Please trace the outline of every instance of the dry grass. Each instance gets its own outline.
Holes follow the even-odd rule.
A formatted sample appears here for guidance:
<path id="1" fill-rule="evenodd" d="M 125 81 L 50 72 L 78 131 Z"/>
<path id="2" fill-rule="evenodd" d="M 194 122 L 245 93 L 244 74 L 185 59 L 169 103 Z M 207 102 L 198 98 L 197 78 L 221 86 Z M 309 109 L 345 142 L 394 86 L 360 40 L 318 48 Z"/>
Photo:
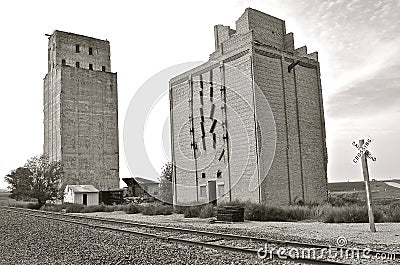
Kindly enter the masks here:
<path id="1" fill-rule="evenodd" d="M 0 193 L 0 205 L 3 206 L 7 206 L 11 204 L 15 204 L 17 201 L 14 199 L 13 199 L 10 197 L 11 193 L 2 193 L 4 192 Z"/>

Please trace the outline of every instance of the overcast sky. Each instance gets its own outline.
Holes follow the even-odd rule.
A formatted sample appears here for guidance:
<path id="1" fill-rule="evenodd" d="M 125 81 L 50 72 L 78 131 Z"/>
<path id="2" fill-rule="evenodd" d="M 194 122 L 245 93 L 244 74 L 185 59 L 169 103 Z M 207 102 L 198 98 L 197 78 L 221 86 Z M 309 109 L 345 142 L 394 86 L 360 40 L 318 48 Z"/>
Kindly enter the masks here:
<path id="1" fill-rule="evenodd" d="M 214 49 L 213 28 L 215 24 L 229 25 L 234 28 L 236 19 L 243 13 L 246 7 L 251 7 L 285 20 L 287 32 L 294 32 L 296 48 L 307 44 L 309 52 L 318 51 L 321 65 L 321 75 L 325 109 L 328 152 L 329 156 L 328 171 L 328 181 L 362 180 L 361 167 L 351 162 L 357 150 L 350 144 L 355 140 L 368 136 L 373 139 L 370 149 L 377 158 L 376 162 L 370 163 L 370 178 L 383 179 L 400 178 L 399 170 L 395 165 L 399 161 L 400 133 L 400 1 L 394 0 L 289 0 L 240 1 L 236 0 L 160 1 L 33 1 L 3 1 L 0 5 L 1 40 L 0 45 L 1 55 L 0 124 L 0 188 L 7 187 L 2 178 L 11 170 L 23 165 L 27 159 L 42 152 L 43 136 L 43 79 L 47 70 L 47 37 L 43 34 L 50 34 L 56 29 L 109 40 L 111 45 L 112 71 L 118 72 L 120 144 L 120 177 L 126 177 L 130 174 L 125 163 L 122 136 L 125 116 L 129 103 L 136 91 L 149 77 L 168 67 L 185 62 L 205 61 Z M 152 153 L 159 153 L 152 158 L 159 168 L 168 159 L 163 155 L 162 147 L 153 146 Z M 169 111 L 167 101 L 165 112 Z"/>

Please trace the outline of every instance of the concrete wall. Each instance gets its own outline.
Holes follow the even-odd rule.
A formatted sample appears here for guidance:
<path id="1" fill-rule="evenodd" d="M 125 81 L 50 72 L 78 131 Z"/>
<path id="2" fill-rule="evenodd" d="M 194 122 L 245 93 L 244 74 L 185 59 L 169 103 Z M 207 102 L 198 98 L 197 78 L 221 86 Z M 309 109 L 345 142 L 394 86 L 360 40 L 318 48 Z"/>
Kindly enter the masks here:
<path id="1" fill-rule="evenodd" d="M 44 85 L 44 153 L 49 155 L 51 160 L 61 160 L 63 164 L 64 184 L 90 184 L 101 190 L 119 188 L 119 158 L 118 135 L 118 107 L 117 74 L 110 72 L 110 65 L 109 42 L 69 33 L 55 31 L 49 40 L 49 71 L 45 78 Z M 80 62 L 79 68 L 75 64 L 76 60 Z M 89 63 L 93 65 L 93 70 L 89 69 Z M 79 52 L 76 52 L 76 45 L 79 45 Z M 89 54 L 89 47 L 92 48 L 92 55 Z M 66 60 L 64 65 L 61 61 Z M 107 68 L 103 71 L 102 66 Z"/>
<path id="2" fill-rule="evenodd" d="M 61 137 L 60 116 L 61 74 L 59 67 L 57 68 L 53 68 L 46 76 L 44 80 L 44 123 L 44 146 L 43 144 L 44 153 L 48 155 L 51 161 L 56 161 L 61 159 Z"/>
<path id="3" fill-rule="evenodd" d="M 110 189 L 119 187 L 118 165 L 118 133 L 117 110 L 117 74 L 63 66 L 61 82 L 65 92 L 62 95 L 63 108 L 62 117 L 62 145 L 63 151 L 62 157 L 65 182 L 69 184 L 90 184 L 99 189 Z"/>
<path id="4" fill-rule="evenodd" d="M 93 64 L 93 70 L 102 71 L 102 66 L 105 66 L 107 72 L 111 72 L 110 49 L 109 41 L 97 39 L 76 34 L 59 31 L 55 31 L 49 42 L 50 53 L 51 55 L 49 62 L 49 67 L 54 67 L 57 65 L 61 65 L 64 58 L 65 64 L 71 66 L 75 67 L 77 62 L 79 62 L 81 68 L 89 69 L 89 64 Z M 76 49 L 76 45 L 79 45 L 79 53 Z M 89 47 L 92 51 L 92 55 L 89 54 Z"/>

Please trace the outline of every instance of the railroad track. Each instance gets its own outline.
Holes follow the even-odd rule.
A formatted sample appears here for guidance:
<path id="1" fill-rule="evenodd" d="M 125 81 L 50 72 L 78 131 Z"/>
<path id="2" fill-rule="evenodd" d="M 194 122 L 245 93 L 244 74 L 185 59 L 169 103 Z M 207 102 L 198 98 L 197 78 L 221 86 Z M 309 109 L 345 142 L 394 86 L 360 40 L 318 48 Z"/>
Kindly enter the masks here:
<path id="1" fill-rule="evenodd" d="M 342 258 L 328 259 L 323 255 L 323 251 L 333 248 L 331 246 L 305 243 L 293 241 L 285 241 L 256 237 L 206 231 L 160 225 L 156 225 L 112 219 L 59 213 L 11 207 L 1 207 L 1 209 L 19 214 L 48 219 L 80 225 L 87 226 L 91 228 L 100 229 L 122 233 L 127 233 L 145 237 L 149 237 L 183 244 L 187 244 L 220 250 L 243 253 L 247 254 L 260 256 L 271 259 L 280 259 L 293 262 L 307 264 L 352 264 L 347 260 Z M 388 255 L 389 253 L 371 250 L 368 254 L 373 255 Z M 296 249 L 296 253 L 282 253 L 282 249 L 291 249 Z M 339 249 L 344 253 L 352 249 L 343 247 Z M 394 259 L 400 259 L 400 254 L 396 253 Z"/>

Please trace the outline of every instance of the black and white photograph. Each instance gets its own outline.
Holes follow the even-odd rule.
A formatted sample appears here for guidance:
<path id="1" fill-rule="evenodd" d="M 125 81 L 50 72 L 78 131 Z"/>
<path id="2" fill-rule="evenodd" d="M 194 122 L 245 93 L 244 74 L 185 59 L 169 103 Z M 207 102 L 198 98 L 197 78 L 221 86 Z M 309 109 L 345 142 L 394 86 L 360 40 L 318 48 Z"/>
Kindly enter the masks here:
<path id="1" fill-rule="evenodd" d="M 0 10 L 2 62 L 0 66 L 2 77 L 0 102 L 0 265 L 158 264 L 400 264 L 400 162 L 400 0 L 212 0 L 84 1 L 17 0 L 1 2 Z"/>

